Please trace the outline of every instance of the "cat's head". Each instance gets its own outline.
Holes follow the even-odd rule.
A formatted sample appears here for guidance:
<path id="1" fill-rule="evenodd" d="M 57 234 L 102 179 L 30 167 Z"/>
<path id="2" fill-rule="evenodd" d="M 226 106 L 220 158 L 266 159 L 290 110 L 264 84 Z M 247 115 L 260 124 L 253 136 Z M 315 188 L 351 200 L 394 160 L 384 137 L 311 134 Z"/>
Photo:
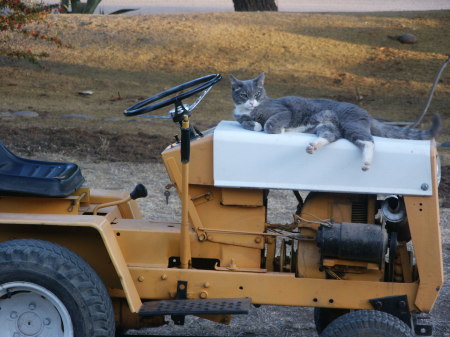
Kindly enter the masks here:
<path id="1" fill-rule="evenodd" d="M 265 74 L 263 73 L 254 79 L 241 81 L 232 75 L 230 75 L 232 97 L 233 101 L 236 106 L 242 106 L 246 109 L 251 110 L 260 104 L 260 102 L 266 98 L 266 93 L 264 87 L 264 82 Z"/>

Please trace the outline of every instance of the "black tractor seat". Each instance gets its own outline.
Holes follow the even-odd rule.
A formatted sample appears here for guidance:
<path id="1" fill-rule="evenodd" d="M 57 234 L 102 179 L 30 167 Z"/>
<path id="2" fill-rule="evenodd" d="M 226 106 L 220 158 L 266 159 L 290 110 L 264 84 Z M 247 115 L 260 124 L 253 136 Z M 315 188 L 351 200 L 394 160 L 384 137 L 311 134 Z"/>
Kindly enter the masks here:
<path id="1" fill-rule="evenodd" d="M 0 195 L 30 195 L 46 197 L 67 197 L 81 187 L 85 180 L 81 173 L 80 169 L 76 164 L 70 163 L 39 161 L 22 158 L 15 155 L 0 142 Z"/>

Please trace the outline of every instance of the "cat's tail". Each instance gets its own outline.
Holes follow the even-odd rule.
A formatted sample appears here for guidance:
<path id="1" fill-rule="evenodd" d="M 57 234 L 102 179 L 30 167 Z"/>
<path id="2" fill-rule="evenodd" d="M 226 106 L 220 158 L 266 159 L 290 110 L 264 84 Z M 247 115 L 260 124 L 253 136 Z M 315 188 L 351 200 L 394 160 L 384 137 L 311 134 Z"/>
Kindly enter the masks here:
<path id="1" fill-rule="evenodd" d="M 432 123 L 431 127 L 427 130 L 422 130 L 411 128 L 394 126 L 385 124 L 377 120 L 373 119 L 371 121 L 371 135 L 388 138 L 404 139 L 423 140 L 432 139 L 440 132 L 442 125 L 441 119 L 438 113 L 433 116 Z"/>

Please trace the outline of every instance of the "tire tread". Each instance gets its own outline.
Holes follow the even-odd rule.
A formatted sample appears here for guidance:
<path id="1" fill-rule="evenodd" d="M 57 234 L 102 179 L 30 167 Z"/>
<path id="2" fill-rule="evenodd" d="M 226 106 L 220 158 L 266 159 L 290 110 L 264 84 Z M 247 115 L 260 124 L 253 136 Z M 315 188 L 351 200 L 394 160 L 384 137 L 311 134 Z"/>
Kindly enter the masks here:
<path id="1" fill-rule="evenodd" d="M 321 337 L 359 337 L 365 336 L 368 331 L 372 332 L 371 336 L 376 337 L 388 336 L 391 337 L 413 337 L 411 330 L 405 323 L 398 318 L 387 313 L 375 310 L 361 310 L 351 312 L 340 317 L 330 323 L 320 336 Z"/>
<path id="2" fill-rule="evenodd" d="M 64 281 L 69 283 L 78 290 L 93 321 L 93 326 L 94 333 L 91 337 L 110 337 L 114 336 L 114 315 L 110 297 L 106 289 L 98 275 L 86 261 L 68 249 L 51 242 L 33 239 L 19 239 L 17 240 L 7 241 L 0 244 L 0 263 L 10 263 L 14 264 L 31 263 L 38 264 L 50 269 L 57 273 Z"/>

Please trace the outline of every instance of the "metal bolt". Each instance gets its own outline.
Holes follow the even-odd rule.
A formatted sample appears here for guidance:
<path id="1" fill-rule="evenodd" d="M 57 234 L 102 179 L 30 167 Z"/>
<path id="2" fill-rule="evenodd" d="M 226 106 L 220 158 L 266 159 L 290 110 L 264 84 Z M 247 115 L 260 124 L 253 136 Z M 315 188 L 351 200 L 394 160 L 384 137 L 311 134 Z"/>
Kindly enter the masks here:
<path id="1" fill-rule="evenodd" d="M 145 281 L 144 280 L 144 275 L 143 277 L 142 275 L 138 277 L 138 281 L 141 282 Z"/>
<path id="2" fill-rule="evenodd" d="M 376 309 L 380 310 L 381 309 L 383 305 L 381 301 L 376 301 L 374 305 Z"/>
<path id="3" fill-rule="evenodd" d="M 18 315 L 16 311 L 12 311 L 10 315 L 10 318 L 15 319 L 16 319 Z"/>
<path id="4" fill-rule="evenodd" d="M 208 293 L 206 291 L 202 291 L 199 296 L 200 296 L 201 299 L 206 299 L 208 297 Z"/>
<path id="5" fill-rule="evenodd" d="M 43 324 L 47 326 L 50 325 L 51 321 L 50 318 L 46 318 L 43 320 Z"/>
<path id="6" fill-rule="evenodd" d="M 404 301 L 400 301 L 399 304 L 400 309 L 401 308 L 405 308 L 406 306 L 406 302 Z"/>
<path id="7" fill-rule="evenodd" d="M 29 307 L 30 310 L 34 310 L 36 308 L 36 304 L 32 302 L 31 302 L 28 307 Z"/>
<path id="8" fill-rule="evenodd" d="M 261 238 L 260 237 L 256 237 L 254 241 L 256 242 L 254 243 L 260 243 L 261 242 Z"/>
<path id="9" fill-rule="evenodd" d="M 161 279 L 164 280 L 165 280 L 169 277 L 165 274 L 163 274 L 162 276 L 161 274 Z"/>
<path id="10" fill-rule="evenodd" d="M 209 282 L 205 282 L 204 284 L 204 288 L 209 288 L 210 286 Z"/>
<path id="11" fill-rule="evenodd" d="M 427 191 L 429 189 L 429 185 L 427 183 L 423 183 L 421 186 L 421 188 L 423 191 Z"/>

